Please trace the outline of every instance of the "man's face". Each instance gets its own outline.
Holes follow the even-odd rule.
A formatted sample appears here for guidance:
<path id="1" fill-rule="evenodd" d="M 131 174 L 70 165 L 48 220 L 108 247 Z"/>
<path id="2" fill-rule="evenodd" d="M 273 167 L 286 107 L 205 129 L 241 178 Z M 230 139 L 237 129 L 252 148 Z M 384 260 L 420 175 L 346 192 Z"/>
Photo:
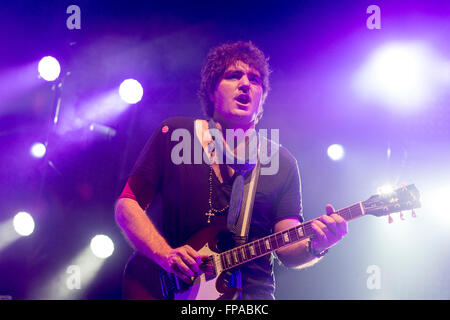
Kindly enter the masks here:
<path id="1" fill-rule="evenodd" d="M 242 61 L 237 61 L 236 63 L 228 67 L 220 79 L 213 94 L 210 97 L 214 104 L 215 112 L 215 118 L 225 121 L 229 125 L 241 127 L 246 127 L 250 125 L 256 120 L 258 112 L 262 106 L 262 101 L 263 93 L 261 76 L 259 72 Z"/>

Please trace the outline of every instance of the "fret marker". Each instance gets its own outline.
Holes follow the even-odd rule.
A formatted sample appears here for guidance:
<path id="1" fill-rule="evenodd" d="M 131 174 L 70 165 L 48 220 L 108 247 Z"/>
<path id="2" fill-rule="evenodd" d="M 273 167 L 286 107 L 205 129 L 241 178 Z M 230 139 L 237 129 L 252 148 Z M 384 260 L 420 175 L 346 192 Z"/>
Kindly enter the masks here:
<path id="1" fill-rule="evenodd" d="M 237 251 L 233 250 L 235 251 L 232 251 L 234 259 L 236 263 L 239 262 L 238 259 L 237 255 Z"/>
<path id="2" fill-rule="evenodd" d="M 231 259 L 230 254 L 226 254 L 225 256 L 226 256 L 227 261 L 230 266 L 232 263 Z"/>
<path id="3" fill-rule="evenodd" d="M 299 235 L 299 237 L 303 237 L 304 233 L 303 234 L 303 230 L 301 226 L 297 228 L 297 231 Z"/>
<path id="4" fill-rule="evenodd" d="M 364 207 L 362 203 L 363 202 L 359 202 L 361 213 L 361 215 L 365 215 L 366 214 L 365 211 Z"/>
<path id="5" fill-rule="evenodd" d="M 241 252 L 243 259 L 246 259 L 246 256 L 244 247 L 242 247 L 241 250 Z"/>
<path id="6" fill-rule="evenodd" d="M 249 248 L 248 246 L 251 255 L 253 256 L 256 255 L 255 250 L 253 246 L 254 245 L 249 245 Z"/>
<path id="7" fill-rule="evenodd" d="M 267 239 L 264 241 L 267 249 L 270 250 L 270 243 L 268 239 Z"/>
<path id="8" fill-rule="evenodd" d="M 290 242 L 289 241 L 289 237 L 287 232 L 285 233 L 283 233 L 284 241 L 286 243 Z"/>

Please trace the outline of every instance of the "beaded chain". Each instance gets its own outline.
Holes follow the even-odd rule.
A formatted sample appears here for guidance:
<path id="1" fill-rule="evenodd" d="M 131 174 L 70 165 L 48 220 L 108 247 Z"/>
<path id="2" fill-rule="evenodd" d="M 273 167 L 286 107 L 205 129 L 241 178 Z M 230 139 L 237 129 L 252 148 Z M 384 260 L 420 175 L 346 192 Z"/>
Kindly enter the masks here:
<path id="1" fill-rule="evenodd" d="M 209 211 L 204 214 L 208 217 L 207 223 L 209 224 L 211 221 L 211 217 L 216 215 L 214 214 L 216 214 L 224 212 L 227 208 L 228 210 L 229 205 L 226 205 L 224 208 L 220 209 L 214 209 L 212 203 L 212 179 L 213 169 L 211 165 L 210 164 L 209 181 Z"/>

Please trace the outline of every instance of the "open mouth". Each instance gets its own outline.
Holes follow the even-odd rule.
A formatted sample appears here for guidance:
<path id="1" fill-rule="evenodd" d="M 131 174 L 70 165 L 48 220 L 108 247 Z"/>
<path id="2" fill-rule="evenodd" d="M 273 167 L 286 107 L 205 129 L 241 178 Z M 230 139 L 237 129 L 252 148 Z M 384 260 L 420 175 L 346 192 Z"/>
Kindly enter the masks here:
<path id="1" fill-rule="evenodd" d="M 240 94 L 242 95 L 239 95 L 234 99 L 241 104 L 247 105 L 250 101 L 250 99 L 249 95 L 245 94 Z"/>

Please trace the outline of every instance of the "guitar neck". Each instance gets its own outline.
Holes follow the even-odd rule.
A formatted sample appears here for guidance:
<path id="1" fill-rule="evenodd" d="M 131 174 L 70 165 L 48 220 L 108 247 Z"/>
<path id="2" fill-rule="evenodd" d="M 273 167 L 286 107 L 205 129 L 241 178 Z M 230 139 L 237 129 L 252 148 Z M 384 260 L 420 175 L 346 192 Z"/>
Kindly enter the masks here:
<path id="1" fill-rule="evenodd" d="M 312 224 L 312 220 L 289 229 L 278 232 L 257 240 L 245 244 L 224 252 L 219 255 L 223 270 L 228 270 L 254 259 L 261 257 L 274 251 L 313 236 L 314 232 L 311 225 Z M 362 216 L 365 215 L 362 202 L 359 202 L 352 205 L 336 211 L 335 213 L 342 217 L 347 221 L 349 221 Z"/>

